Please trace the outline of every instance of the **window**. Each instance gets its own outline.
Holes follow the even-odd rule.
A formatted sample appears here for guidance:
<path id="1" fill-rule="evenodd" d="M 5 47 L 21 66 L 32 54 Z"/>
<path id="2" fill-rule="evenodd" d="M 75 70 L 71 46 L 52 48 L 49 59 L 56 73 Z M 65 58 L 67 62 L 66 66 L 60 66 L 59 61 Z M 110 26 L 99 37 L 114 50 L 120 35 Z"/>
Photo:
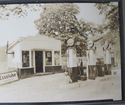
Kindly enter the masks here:
<path id="1" fill-rule="evenodd" d="M 29 67 L 29 51 L 22 51 L 22 67 Z"/>
<path id="2" fill-rule="evenodd" d="M 47 51 L 45 52 L 46 60 L 46 65 L 52 65 L 52 52 L 51 51 Z"/>
<path id="3" fill-rule="evenodd" d="M 55 51 L 54 54 L 54 64 L 57 66 L 61 65 L 60 64 L 60 52 L 59 51 Z"/>

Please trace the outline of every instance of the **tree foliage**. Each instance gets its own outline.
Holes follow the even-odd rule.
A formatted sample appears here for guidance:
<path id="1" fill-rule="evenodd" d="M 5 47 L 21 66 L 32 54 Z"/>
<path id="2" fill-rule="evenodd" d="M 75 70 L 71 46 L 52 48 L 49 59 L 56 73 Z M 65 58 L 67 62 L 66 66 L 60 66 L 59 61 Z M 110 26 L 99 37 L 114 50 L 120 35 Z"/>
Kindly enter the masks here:
<path id="1" fill-rule="evenodd" d="M 0 8 L 0 18 L 3 19 L 7 19 L 11 16 L 15 16 L 13 15 L 20 17 L 25 16 L 27 15 L 29 11 L 39 11 L 37 10 L 44 11 L 41 14 L 40 19 L 38 19 L 35 23 L 40 34 L 43 34 L 52 37 L 62 40 L 62 49 L 66 49 L 67 46 L 63 46 L 66 45 L 66 40 L 71 37 L 73 37 L 75 39 L 75 43 L 77 40 L 81 41 L 80 43 L 80 45 L 82 45 L 81 43 L 85 43 L 84 42 L 78 39 L 82 39 L 84 40 L 85 36 L 86 37 L 83 32 L 83 28 L 84 29 L 86 28 L 82 26 L 86 24 L 82 22 L 80 23 L 77 18 L 76 16 L 79 12 L 79 7 L 77 5 L 71 4 L 67 3 L 69 4 L 48 4 L 43 6 L 43 4 L 25 4 L 7 5 L 1 5 Z M 62 51 L 66 52 L 63 50 L 62 50 Z"/>
<path id="2" fill-rule="evenodd" d="M 105 17 L 106 22 L 105 20 L 104 30 L 105 29 L 110 29 L 112 31 L 119 31 L 119 13 L 118 4 L 112 2 L 110 3 L 97 3 L 96 6 L 97 8 L 100 12 L 101 15 L 102 13 Z"/>
<path id="3" fill-rule="evenodd" d="M 116 41 L 117 41 L 121 40 L 119 38 L 120 33 L 119 35 L 119 15 L 118 4 L 111 2 L 112 3 L 107 3 L 103 4 L 105 3 L 100 3 L 96 4 L 96 6 L 99 10 L 101 15 L 102 13 L 105 17 L 105 22 L 102 27 L 102 29 L 105 33 L 105 31 L 109 33 L 110 33 L 110 37 L 109 35 L 104 37 L 107 38 L 111 39 L 112 43 L 114 43 L 115 45 Z"/>
<path id="4" fill-rule="evenodd" d="M 79 7 L 77 5 L 73 4 L 49 4 L 44 6 L 43 7 L 43 12 L 41 14 L 39 19 L 35 21 L 35 23 L 40 34 L 45 35 L 52 37 L 53 37 L 62 41 L 62 52 L 65 53 L 67 47 L 66 44 L 66 40 L 72 37 L 75 41 L 76 42 L 80 41 L 80 44 L 83 45 L 84 45 L 86 36 L 84 31 L 86 28 L 87 27 L 83 26 L 87 24 L 84 22 L 79 22 L 78 18 L 77 20 L 77 15 L 79 12 Z M 85 48 L 81 48 L 82 50 Z"/>
<path id="5" fill-rule="evenodd" d="M 116 3 L 110 2 L 112 3 L 107 3 L 103 4 L 105 3 L 100 3 L 96 4 L 96 6 L 100 12 L 101 15 L 102 13 L 105 17 L 105 22 L 102 27 L 103 32 L 107 31 L 105 32 L 107 32 L 105 36 L 104 35 L 104 40 L 108 40 L 106 39 L 110 40 L 110 41 L 114 46 L 114 51 L 115 59 L 117 62 L 117 64 L 120 63 L 120 40 L 119 25 L 119 13 L 118 4 Z"/>
<path id="6" fill-rule="evenodd" d="M 10 15 L 11 16 L 15 16 L 22 17 L 27 16 L 28 12 L 31 11 L 36 11 L 41 10 L 42 4 L 8 4 L 4 5 L 0 5 L 0 19 L 8 19 Z"/>
<path id="7" fill-rule="evenodd" d="M 77 6 L 72 4 L 51 4 L 53 5 L 48 4 L 43 7 L 43 12 L 41 14 L 40 19 L 39 19 L 35 22 L 37 26 L 37 30 L 38 29 L 40 34 L 44 34 L 50 36 L 55 37 L 59 39 L 64 40 L 73 35 L 77 35 L 79 31 L 78 26 L 78 21 L 76 17 L 76 16 L 79 12 L 79 10 Z"/>

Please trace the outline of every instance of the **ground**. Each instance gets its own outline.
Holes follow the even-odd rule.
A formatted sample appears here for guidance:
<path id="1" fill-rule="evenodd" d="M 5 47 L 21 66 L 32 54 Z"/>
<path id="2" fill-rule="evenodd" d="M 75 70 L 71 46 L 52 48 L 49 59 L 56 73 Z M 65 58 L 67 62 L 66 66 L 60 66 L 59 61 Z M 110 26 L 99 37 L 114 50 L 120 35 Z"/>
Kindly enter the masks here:
<path id="1" fill-rule="evenodd" d="M 56 73 L 58 74 L 54 74 L 42 76 L 35 76 L 17 81 L 9 84 L 0 86 L 0 93 L 1 97 L 0 98 L 0 102 L 41 102 L 64 101 L 79 101 L 83 100 L 108 99 L 113 99 L 120 100 L 121 98 L 121 91 L 120 76 L 117 74 L 109 76 L 99 77 L 96 78 L 96 80 L 79 81 L 75 83 L 70 83 L 69 85 L 68 78 L 64 73 Z"/>

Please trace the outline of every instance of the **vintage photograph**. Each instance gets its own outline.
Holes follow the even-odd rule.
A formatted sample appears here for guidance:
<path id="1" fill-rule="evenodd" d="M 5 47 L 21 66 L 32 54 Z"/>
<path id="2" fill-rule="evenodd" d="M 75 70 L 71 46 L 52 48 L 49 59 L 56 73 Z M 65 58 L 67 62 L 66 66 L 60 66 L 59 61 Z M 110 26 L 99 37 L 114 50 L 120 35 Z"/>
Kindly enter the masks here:
<path id="1" fill-rule="evenodd" d="M 122 100 L 121 68 L 120 34 L 119 13 L 119 7 L 118 2 L 111 2 L 109 3 L 60 3 L 18 4 L 12 4 L 0 5 L 0 96 L 1 94 L 0 102 L 54 102 L 79 101 L 102 100 Z"/>

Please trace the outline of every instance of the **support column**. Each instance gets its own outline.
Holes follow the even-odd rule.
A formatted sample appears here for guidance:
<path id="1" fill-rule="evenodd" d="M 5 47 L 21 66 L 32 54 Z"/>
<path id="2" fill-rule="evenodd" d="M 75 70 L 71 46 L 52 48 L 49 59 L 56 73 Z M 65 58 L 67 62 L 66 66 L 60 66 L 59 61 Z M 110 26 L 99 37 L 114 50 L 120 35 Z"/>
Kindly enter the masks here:
<path id="1" fill-rule="evenodd" d="M 60 52 L 59 57 L 60 65 L 62 65 L 62 60 L 61 49 Z"/>
<path id="2" fill-rule="evenodd" d="M 46 61 L 45 55 L 45 51 L 43 51 L 43 72 L 47 72 L 45 70 L 45 64 L 46 66 L 45 62 L 46 64 L 45 60 Z"/>
<path id="3" fill-rule="evenodd" d="M 32 57 L 31 50 L 29 50 L 29 59 L 30 67 L 32 67 Z"/>
<path id="4" fill-rule="evenodd" d="M 36 69 L 35 60 L 35 49 L 33 52 L 33 63 L 34 69 L 34 73 L 36 73 Z"/>
<path id="5" fill-rule="evenodd" d="M 86 70 L 87 80 L 89 76 L 87 75 L 89 75 L 88 70 L 88 62 L 89 64 L 88 55 L 88 50 L 87 53 L 87 65 Z"/>
<path id="6" fill-rule="evenodd" d="M 52 66 L 54 66 L 54 51 L 52 51 Z"/>

